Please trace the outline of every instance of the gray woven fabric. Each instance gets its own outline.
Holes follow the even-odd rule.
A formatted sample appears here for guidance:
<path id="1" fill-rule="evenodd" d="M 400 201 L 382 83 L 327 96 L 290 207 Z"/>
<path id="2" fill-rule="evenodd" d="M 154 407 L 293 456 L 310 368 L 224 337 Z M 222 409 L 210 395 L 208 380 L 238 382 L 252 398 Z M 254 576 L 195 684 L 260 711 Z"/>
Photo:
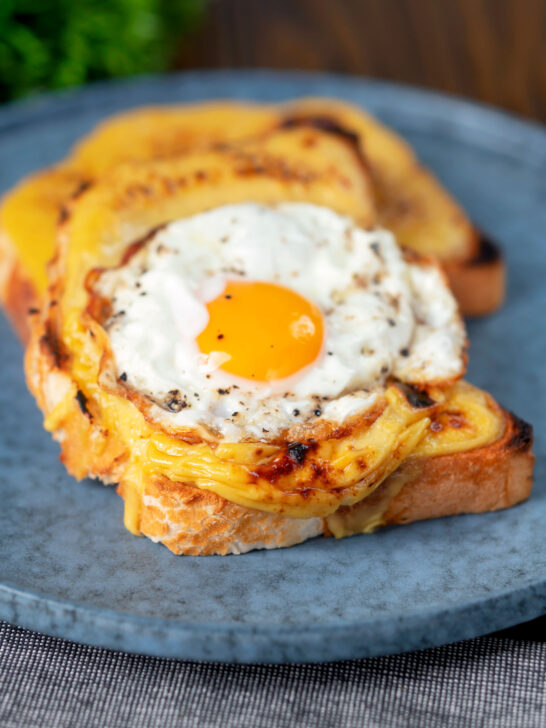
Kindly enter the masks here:
<path id="1" fill-rule="evenodd" d="M 543 728 L 546 724 L 546 643 L 490 637 L 398 656 L 315 665 L 234 665 L 182 662 L 114 652 L 54 639 L 0 622 L 0 727 L 8 728 L 105 726 L 109 728 L 151 726 L 203 727 L 304 728 L 308 726 L 381 727 L 418 727 Z"/>

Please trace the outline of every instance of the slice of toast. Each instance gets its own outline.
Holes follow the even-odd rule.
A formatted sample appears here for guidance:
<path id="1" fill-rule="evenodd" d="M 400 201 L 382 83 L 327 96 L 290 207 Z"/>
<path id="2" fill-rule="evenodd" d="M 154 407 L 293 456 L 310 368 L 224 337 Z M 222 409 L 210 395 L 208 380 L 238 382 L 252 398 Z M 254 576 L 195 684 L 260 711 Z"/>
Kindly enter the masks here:
<path id="1" fill-rule="evenodd" d="M 89 176 L 97 178 L 115 163 L 136 159 L 164 158 L 215 143 L 232 143 L 245 138 L 270 132 L 275 125 L 307 124 L 343 137 L 356 145 L 370 170 L 376 198 L 379 224 L 393 230 L 400 244 L 422 254 L 435 256 L 442 262 L 464 315 L 481 315 L 490 313 L 500 306 L 504 297 L 505 278 L 504 265 L 499 249 L 480 234 L 468 219 L 461 207 L 432 174 L 420 163 L 410 146 L 397 134 L 357 106 L 328 98 L 305 98 L 275 107 L 221 103 L 184 108 L 151 109 L 127 113 L 104 124 L 74 149 L 74 161 Z"/>
<path id="2" fill-rule="evenodd" d="M 359 153 L 371 176 L 377 208 L 377 222 L 392 229 L 402 245 L 440 258 L 464 315 L 488 314 L 501 304 L 504 294 L 504 265 L 497 249 L 478 234 L 457 204 L 430 173 L 420 164 L 407 144 L 396 134 L 356 107 L 329 99 L 304 99 L 287 105 L 271 106 L 223 102 L 184 107 L 142 109 L 123 114 L 102 124 L 77 146 L 69 159 L 56 167 L 30 177 L 6 196 L 0 209 L 0 298 L 21 338 L 25 341 L 28 334 L 26 320 L 27 310 L 38 306 L 46 284 L 45 270 L 55 248 L 56 225 L 70 199 L 113 167 L 126 161 L 166 158 L 216 145 L 236 142 L 269 133 L 276 127 L 294 124 L 314 125 L 329 133 L 344 137 Z"/>
<path id="3" fill-rule="evenodd" d="M 161 161 L 120 165 L 72 202 L 64 216 L 55 262 L 50 269 L 52 285 L 40 314 L 33 315 L 32 335 L 26 358 L 28 383 L 45 414 L 45 426 L 60 441 L 65 465 L 75 477 L 96 476 L 107 482 L 121 482 L 119 491 L 126 501 L 126 526 L 163 543 L 177 553 L 225 553 L 291 545 L 317 535 L 343 535 L 370 530 L 380 525 L 467 511 L 479 511 L 512 505 L 528 496 L 533 461 L 530 429 L 500 408 L 488 395 L 460 383 L 448 391 L 440 387 L 435 400 L 406 392 L 393 408 L 404 437 L 388 440 L 381 422 L 390 400 L 374 416 L 345 423 L 341 431 L 311 434 L 313 445 L 302 458 L 289 456 L 292 440 L 229 443 L 196 433 L 167 430 L 146 418 L 146 412 L 116 377 L 104 378 L 108 355 L 106 333 L 92 311 L 87 283 L 91 269 L 119 265 L 130 245 L 160 224 L 221 204 L 249 200 L 268 203 L 295 200 L 326 205 L 367 225 L 375 213 L 367 170 L 355 162 L 353 145 L 339 135 L 297 125 L 247 143 Z M 382 469 L 369 464 L 370 447 L 362 458 L 362 438 L 376 427 L 375 451 L 384 456 Z M 342 448 L 344 459 L 330 457 Z M 348 472 L 351 482 L 341 482 Z"/>
<path id="4" fill-rule="evenodd" d="M 435 256 L 442 262 L 464 315 L 482 315 L 490 313 L 500 306 L 504 298 L 505 278 L 504 263 L 497 247 L 481 235 L 471 223 L 460 206 L 431 173 L 419 162 L 410 146 L 400 136 L 358 107 L 338 100 L 319 98 L 306 98 L 274 107 L 251 104 L 239 105 L 226 103 L 174 108 L 142 110 L 124 115 L 105 124 L 77 147 L 74 153 L 75 162 L 96 177 L 118 160 L 162 158 L 214 143 L 235 142 L 246 137 L 269 133 L 276 124 L 283 126 L 298 123 L 315 126 L 326 132 L 340 135 L 357 147 L 371 174 L 378 212 L 378 222 L 394 232 L 400 244 L 422 254 Z M 123 138 L 133 139 L 131 147 L 122 143 Z"/>

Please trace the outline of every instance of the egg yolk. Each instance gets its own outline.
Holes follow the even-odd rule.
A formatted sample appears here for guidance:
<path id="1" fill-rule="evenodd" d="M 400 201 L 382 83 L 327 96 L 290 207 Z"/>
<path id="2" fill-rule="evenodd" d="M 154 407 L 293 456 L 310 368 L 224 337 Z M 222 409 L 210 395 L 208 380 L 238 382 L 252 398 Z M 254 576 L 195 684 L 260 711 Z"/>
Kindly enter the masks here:
<path id="1" fill-rule="evenodd" d="M 294 374 L 314 361 L 319 354 L 323 343 L 324 330 L 321 312 L 315 305 L 293 290 L 274 283 L 230 281 L 219 296 L 207 304 L 209 322 L 196 340 L 202 353 L 220 352 L 230 356 L 220 368 L 234 375 L 256 381 L 267 382 L 287 377 Z"/>

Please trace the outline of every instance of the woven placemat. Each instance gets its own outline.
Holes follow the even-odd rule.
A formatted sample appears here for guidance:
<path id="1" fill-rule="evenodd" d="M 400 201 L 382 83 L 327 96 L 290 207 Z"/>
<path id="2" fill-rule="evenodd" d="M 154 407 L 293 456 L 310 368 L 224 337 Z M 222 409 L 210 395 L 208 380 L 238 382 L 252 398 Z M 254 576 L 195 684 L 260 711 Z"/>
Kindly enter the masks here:
<path id="1" fill-rule="evenodd" d="M 0 725 L 4 728 L 54 726 L 60 728 L 76 726 L 141 727 L 200 727 L 305 728 L 309 726 L 379 727 L 418 726 L 501 728 L 543 728 L 546 724 L 546 642 L 514 639 L 507 637 L 487 637 L 423 651 L 394 656 L 320 664 L 270 665 L 236 665 L 168 660 L 105 650 L 53 638 L 0 622 Z"/>

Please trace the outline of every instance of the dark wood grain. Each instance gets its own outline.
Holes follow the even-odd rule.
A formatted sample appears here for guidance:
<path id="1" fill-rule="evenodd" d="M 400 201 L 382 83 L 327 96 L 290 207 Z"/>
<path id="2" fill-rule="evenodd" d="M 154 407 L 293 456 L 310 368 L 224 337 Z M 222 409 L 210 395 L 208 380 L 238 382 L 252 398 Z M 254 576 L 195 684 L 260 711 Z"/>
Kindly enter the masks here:
<path id="1" fill-rule="evenodd" d="M 210 0 L 206 19 L 198 33 L 184 43 L 177 61 L 178 68 L 266 67 L 284 69 L 326 70 L 358 74 L 410 83 L 459 94 L 497 105 L 546 122 L 546 0 Z"/>

